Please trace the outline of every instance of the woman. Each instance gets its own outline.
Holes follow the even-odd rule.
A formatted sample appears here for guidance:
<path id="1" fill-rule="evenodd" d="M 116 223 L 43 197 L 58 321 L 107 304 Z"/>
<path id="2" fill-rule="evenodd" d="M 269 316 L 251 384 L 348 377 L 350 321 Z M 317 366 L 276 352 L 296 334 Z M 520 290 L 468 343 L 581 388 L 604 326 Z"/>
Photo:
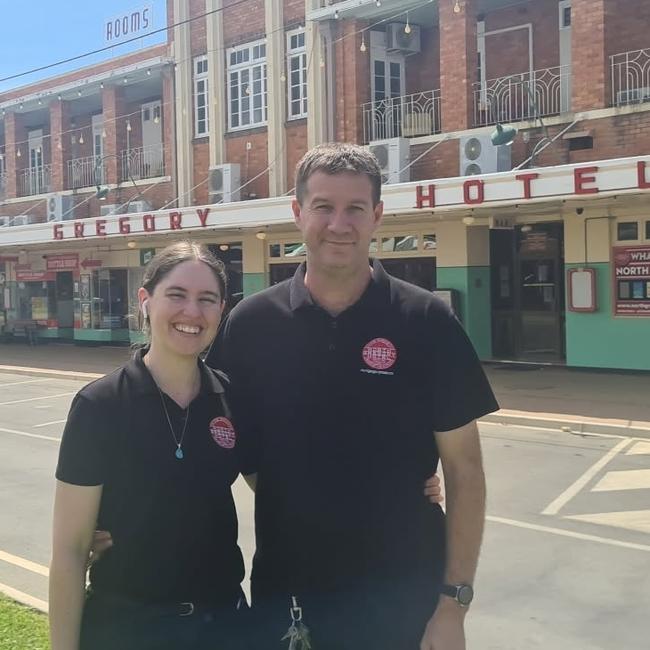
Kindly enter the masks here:
<path id="1" fill-rule="evenodd" d="M 223 312 L 227 281 L 223 266 L 204 246 L 182 241 L 163 249 L 147 266 L 138 300 L 151 343 L 122 368 L 82 389 L 73 401 L 60 448 L 54 514 L 53 553 L 50 575 L 50 619 L 52 650 L 197 650 L 205 648 L 228 650 L 238 646 L 246 604 L 239 585 L 245 572 L 237 542 L 237 524 L 231 486 L 238 474 L 235 456 L 236 436 L 224 392 L 226 379 L 205 366 L 198 356 L 215 337 Z M 91 567 L 89 589 L 85 590 L 86 563 L 95 528 L 111 531 L 113 546 Z"/>

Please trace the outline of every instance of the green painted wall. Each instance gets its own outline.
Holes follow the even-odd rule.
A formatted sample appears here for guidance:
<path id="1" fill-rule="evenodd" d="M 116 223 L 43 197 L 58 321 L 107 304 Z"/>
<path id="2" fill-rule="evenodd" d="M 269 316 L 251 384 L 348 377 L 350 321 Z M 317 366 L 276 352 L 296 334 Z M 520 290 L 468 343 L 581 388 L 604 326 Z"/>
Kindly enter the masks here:
<path id="1" fill-rule="evenodd" d="M 460 318 L 478 354 L 481 359 L 490 359 L 492 355 L 492 350 L 490 284 L 490 267 L 437 267 L 437 286 L 442 289 L 457 289 L 460 293 Z"/>
<path id="2" fill-rule="evenodd" d="M 243 291 L 244 297 L 246 297 L 262 290 L 267 287 L 266 277 L 266 273 L 243 273 Z"/>
<path id="3" fill-rule="evenodd" d="M 117 329 L 113 330 L 107 329 L 75 329 L 74 334 L 75 341 L 113 342 L 129 342 L 130 340 L 129 329 Z"/>
<path id="4" fill-rule="evenodd" d="M 610 263 L 589 264 L 597 271 L 597 299 L 598 311 L 591 313 L 566 312 L 566 330 L 567 364 L 571 366 L 626 369 L 650 370 L 650 317 L 614 317 L 612 302 L 612 272 Z M 584 265 L 567 264 L 566 270 Z"/>

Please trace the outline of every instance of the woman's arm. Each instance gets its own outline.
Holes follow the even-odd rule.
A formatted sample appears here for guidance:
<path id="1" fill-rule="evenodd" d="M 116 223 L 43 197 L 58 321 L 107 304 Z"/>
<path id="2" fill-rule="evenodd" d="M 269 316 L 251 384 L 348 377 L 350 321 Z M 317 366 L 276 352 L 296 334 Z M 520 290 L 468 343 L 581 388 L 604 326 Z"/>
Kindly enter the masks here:
<path id="1" fill-rule="evenodd" d="M 57 481 L 56 487 L 53 526 L 53 548 L 49 582 L 49 613 L 51 644 L 52 650 L 79 650 L 79 637 L 84 598 L 86 566 L 96 524 L 102 490 L 102 486 L 79 486 Z"/>

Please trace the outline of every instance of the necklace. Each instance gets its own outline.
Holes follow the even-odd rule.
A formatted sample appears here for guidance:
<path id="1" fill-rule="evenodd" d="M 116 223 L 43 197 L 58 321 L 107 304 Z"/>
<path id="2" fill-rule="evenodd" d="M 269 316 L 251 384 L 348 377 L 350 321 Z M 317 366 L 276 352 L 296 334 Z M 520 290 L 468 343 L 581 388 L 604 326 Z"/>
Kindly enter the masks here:
<path id="1" fill-rule="evenodd" d="M 163 408 L 169 427 L 171 434 L 176 445 L 175 456 L 178 460 L 182 460 L 184 456 L 182 445 L 186 431 L 190 413 L 190 408 L 191 404 L 188 404 L 184 423 L 180 439 L 177 439 L 162 392 L 156 384 L 161 400 Z"/>

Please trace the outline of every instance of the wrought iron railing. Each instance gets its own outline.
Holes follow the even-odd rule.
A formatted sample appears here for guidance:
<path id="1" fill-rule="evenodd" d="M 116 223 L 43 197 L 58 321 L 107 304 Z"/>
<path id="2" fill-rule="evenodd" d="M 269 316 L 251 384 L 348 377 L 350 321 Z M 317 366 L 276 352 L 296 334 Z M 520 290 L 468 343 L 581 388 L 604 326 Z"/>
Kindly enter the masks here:
<path id="1" fill-rule="evenodd" d="M 6 184 L 6 172 L 2 172 L 1 174 L 0 172 L 0 200 L 5 198 Z"/>
<path id="2" fill-rule="evenodd" d="M 90 156 L 88 157 L 78 158 L 72 159 L 67 161 L 67 189 L 73 189 L 89 187 L 104 183 L 104 166 L 101 164 L 102 156 Z"/>
<path id="3" fill-rule="evenodd" d="M 132 148 L 121 152 L 121 158 L 120 181 L 125 181 L 132 177 L 135 180 L 139 179 L 159 177 L 164 175 L 164 162 L 163 143 L 145 147 Z"/>
<path id="4" fill-rule="evenodd" d="M 428 135 L 441 132 L 440 90 L 431 90 L 404 96 L 367 103 L 362 106 L 364 131 L 364 143 L 397 137 L 412 137 Z"/>
<path id="5" fill-rule="evenodd" d="M 619 106 L 642 103 L 650 101 L 650 48 L 645 49 L 619 53 L 611 56 L 612 106 Z"/>
<path id="6" fill-rule="evenodd" d="M 20 177 L 20 195 L 25 196 L 36 195 L 50 192 L 51 182 L 51 165 L 47 164 L 41 166 L 29 168 L 22 171 Z"/>
<path id="7" fill-rule="evenodd" d="M 492 125 L 497 122 L 510 122 L 534 119 L 535 115 L 544 116 L 555 115 L 570 111 L 571 101 L 571 66 L 560 66 L 518 74 L 510 75 L 473 84 L 474 92 L 474 126 Z"/>

